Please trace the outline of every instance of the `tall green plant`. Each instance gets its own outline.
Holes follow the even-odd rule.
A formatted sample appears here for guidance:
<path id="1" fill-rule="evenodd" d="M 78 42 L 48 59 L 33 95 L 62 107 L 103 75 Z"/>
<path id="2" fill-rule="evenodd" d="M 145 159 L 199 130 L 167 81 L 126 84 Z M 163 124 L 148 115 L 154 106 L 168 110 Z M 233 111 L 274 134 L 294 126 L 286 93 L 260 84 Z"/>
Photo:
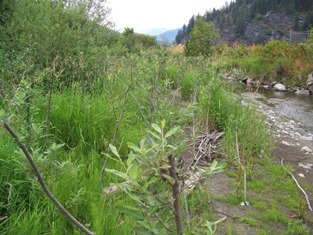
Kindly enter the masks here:
<path id="1" fill-rule="evenodd" d="M 180 130 L 176 127 L 165 133 L 165 119 L 160 126 L 152 124 L 153 131 L 149 131 L 149 135 L 141 141 L 139 147 L 132 143 L 128 143 L 129 148 L 132 150 L 128 156 L 126 165 L 122 160 L 117 150 L 114 146 L 110 145 L 110 148 L 115 157 L 106 154 L 107 157 L 120 163 L 122 167 L 122 171 L 118 171 L 114 169 L 107 169 L 107 171 L 120 177 L 126 181 L 116 185 L 122 190 L 131 198 L 135 201 L 139 208 L 131 207 L 126 206 L 120 209 L 135 220 L 142 227 L 137 231 L 142 233 L 151 232 L 158 234 L 167 234 L 171 229 L 167 223 L 172 217 L 169 211 L 173 210 L 172 200 L 176 200 L 171 197 L 171 185 L 174 185 L 175 179 L 169 175 L 169 170 L 171 167 L 167 158 L 178 148 L 170 144 L 167 140 Z"/>
<path id="2" fill-rule="evenodd" d="M 148 135 L 141 141 L 139 147 L 132 143 L 127 143 L 131 151 L 125 164 L 114 145 L 110 145 L 110 149 L 114 156 L 105 153 L 106 157 L 116 162 L 121 166 L 121 170 L 112 169 L 107 169 L 108 172 L 117 176 L 124 180 L 120 183 L 114 184 L 116 186 L 130 197 L 138 207 L 123 206 L 119 210 L 134 219 L 138 225 L 136 232 L 140 234 L 145 234 L 149 233 L 158 234 L 176 234 L 172 227 L 175 221 L 177 233 L 183 234 L 185 230 L 180 205 L 180 197 L 182 193 L 186 188 L 179 182 L 178 177 L 184 177 L 176 169 L 174 156 L 180 145 L 172 145 L 171 142 L 175 143 L 171 137 L 180 131 L 180 127 L 175 127 L 166 132 L 165 129 L 165 120 L 163 120 L 160 126 L 156 124 L 151 124 L 152 130 L 148 131 Z M 214 161 L 211 166 L 211 168 L 207 170 L 206 174 L 210 174 L 222 171 L 225 166 Z"/>
<path id="3" fill-rule="evenodd" d="M 211 22 L 205 22 L 204 18 L 200 18 L 195 21 L 195 26 L 190 36 L 190 41 L 187 42 L 185 46 L 185 52 L 187 56 L 197 56 L 201 55 L 205 57 L 211 56 L 212 52 L 213 44 L 214 46 L 215 41 L 219 39 L 219 32 L 214 26 Z"/>

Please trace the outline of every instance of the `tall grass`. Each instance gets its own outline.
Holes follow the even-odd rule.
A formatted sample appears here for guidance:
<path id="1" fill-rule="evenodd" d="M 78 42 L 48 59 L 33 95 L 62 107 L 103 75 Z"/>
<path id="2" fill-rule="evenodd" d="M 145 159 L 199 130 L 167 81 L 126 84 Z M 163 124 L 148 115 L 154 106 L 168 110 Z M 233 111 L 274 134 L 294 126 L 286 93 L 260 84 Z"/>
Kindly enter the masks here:
<path id="1" fill-rule="evenodd" d="M 271 138 L 265 125 L 265 117 L 263 116 L 254 109 L 252 104 L 248 107 L 242 105 L 239 97 L 234 95 L 230 89 L 221 84 L 219 86 L 217 83 L 210 86 L 202 87 L 200 94 L 206 99 L 201 99 L 199 104 L 202 109 L 202 118 L 210 118 L 209 123 L 214 127 L 221 131 L 225 131 L 224 146 L 227 153 L 228 159 L 231 163 L 237 156 L 236 147 L 236 134 L 237 132 L 240 145 L 240 149 L 243 155 L 247 158 L 246 161 L 252 161 L 263 153 L 268 156 L 272 149 L 271 141 L 269 141 Z"/>
<path id="2" fill-rule="evenodd" d="M 52 95 L 51 110 L 49 121 L 49 132 L 46 137 L 44 130 L 47 107 L 47 97 L 42 95 L 42 91 L 35 91 L 31 103 L 31 139 L 29 147 L 48 186 L 59 201 L 81 222 L 98 234 L 133 234 L 134 221 L 118 211 L 119 205 L 131 205 L 131 201 L 122 194 L 114 198 L 104 197 L 100 190 L 99 178 L 104 159 L 103 153 L 112 141 L 123 105 L 126 87 L 130 84 L 130 89 L 126 98 L 125 111 L 121 120 L 115 144 L 124 159 L 128 152 L 127 142 L 138 143 L 145 134 L 148 126 L 144 119 L 151 121 L 165 118 L 171 126 L 191 124 L 191 111 L 187 108 L 169 107 L 168 99 L 173 97 L 169 89 L 178 87 L 178 83 L 182 78 L 181 91 L 182 97 L 189 101 L 195 93 L 195 86 L 199 86 L 198 106 L 193 107 L 200 120 L 210 119 L 211 127 L 225 131 L 225 148 L 231 162 L 235 157 L 235 133 L 238 132 L 241 150 L 246 155 L 255 157 L 268 147 L 268 137 L 259 116 L 253 110 L 241 106 L 240 101 L 224 86 L 222 81 L 211 70 L 211 61 L 200 58 L 187 59 L 150 53 L 143 53 L 142 57 L 130 56 L 111 62 L 105 74 L 94 83 L 85 89 L 84 83 L 73 83 L 67 87 L 57 86 Z M 0 216 L 8 218 L 0 222 L 0 229 L 5 234 L 81 234 L 54 206 L 43 193 L 28 163 L 13 141 L 2 131 L 0 135 L 0 174 L 1 178 L 0 199 Z M 10 121 L 21 119 L 21 125 L 25 123 L 25 115 L 18 109 L 11 109 L 14 114 Z M 113 175 L 105 174 L 103 182 L 105 186 L 118 180 Z M 115 162 L 109 161 L 107 167 L 111 169 L 119 169 Z M 194 203 L 198 203 L 199 198 L 195 198 Z M 153 100 L 155 107 L 150 108 Z M 153 90 L 155 95 L 152 100 Z M 170 87 L 165 81 L 169 81 Z M 33 89 L 30 85 L 27 89 Z M 28 128 L 24 128 L 23 134 Z M 199 206 L 193 205 L 199 210 Z"/>

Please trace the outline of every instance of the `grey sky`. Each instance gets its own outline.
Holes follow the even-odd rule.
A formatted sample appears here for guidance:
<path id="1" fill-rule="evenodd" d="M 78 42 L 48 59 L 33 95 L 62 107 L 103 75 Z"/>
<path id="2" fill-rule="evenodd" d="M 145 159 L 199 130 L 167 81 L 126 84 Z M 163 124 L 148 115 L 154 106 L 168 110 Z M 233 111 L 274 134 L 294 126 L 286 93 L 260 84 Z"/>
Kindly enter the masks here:
<path id="1" fill-rule="evenodd" d="M 175 29 L 183 26 L 183 24 L 187 24 L 191 16 L 199 13 L 203 15 L 206 9 L 210 10 L 214 8 L 218 9 L 224 5 L 227 0 L 161 0 L 151 0 L 153 1 L 145 0 L 108 0 L 108 4 L 112 9 L 112 14 L 113 20 L 116 24 L 115 29 L 121 31 L 126 27 L 134 28 L 135 32 L 143 32 L 155 28 Z"/>

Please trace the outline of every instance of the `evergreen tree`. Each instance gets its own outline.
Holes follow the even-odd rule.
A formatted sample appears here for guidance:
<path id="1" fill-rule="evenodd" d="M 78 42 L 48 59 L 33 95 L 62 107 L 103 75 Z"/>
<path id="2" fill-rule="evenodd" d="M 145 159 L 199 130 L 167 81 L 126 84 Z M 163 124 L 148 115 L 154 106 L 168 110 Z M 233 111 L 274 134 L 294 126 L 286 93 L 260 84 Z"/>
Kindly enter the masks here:
<path id="1" fill-rule="evenodd" d="M 190 19 L 186 29 L 187 33 L 190 34 L 194 27 L 195 23 L 195 19 L 194 14 Z"/>

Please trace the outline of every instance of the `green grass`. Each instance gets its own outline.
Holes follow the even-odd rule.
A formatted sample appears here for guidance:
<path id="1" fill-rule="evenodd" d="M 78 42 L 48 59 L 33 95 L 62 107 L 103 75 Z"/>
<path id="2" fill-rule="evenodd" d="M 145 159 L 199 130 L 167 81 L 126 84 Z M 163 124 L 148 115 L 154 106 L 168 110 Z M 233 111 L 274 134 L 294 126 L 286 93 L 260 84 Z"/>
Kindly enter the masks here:
<path id="1" fill-rule="evenodd" d="M 160 61 L 151 55 L 143 55 L 143 58 L 136 58 L 129 62 L 126 57 L 112 62 L 110 69 L 97 83 L 90 84 L 85 89 L 84 84 L 74 83 L 66 88 L 59 83 L 53 93 L 48 136 L 45 135 L 45 122 L 47 106 L 47 97 L 38 90 L 32 90 L 35 94 L 31 103 L 31 131 L 29 148 L 49 188 L 63 205 L 80 221 L 98 234 L 135 234 L 134 229 L 137 224 L 133 219 L 121 213 L 118 209 L 121 205 L 136 206 L 124 193 L 110 198 L 101 194 L 99 178 L 104 161 L 104 153 L 112 139 L 123 102 L 123 97 L 126 87 L 123 83 L 128 84 L 133 81 L 125 106 L 125 110 L 115 144 L 124 161 L 128 153 L 127 142 L 133 142 L 136 146 L 146 133 L 147 126 L 144 117 L 151 122 L 158 122 L 164 118 L 170 127 L 179 125 L 186 130 L 190 128 L 193 112 L 199 129 L 203 129 L 204 123 L 210 123 L 210 130 L 217 129 L 224 132 L 223 147 L 229 167 L 225 173 L 234 180 L 234 191 L 224 196 L 219 195 L 218 200 L 238 207 L 243 200 L 241 187 L 236 194 L 236 182 L 238 163 L 236 147 L 236 131 L 242 159 L 249 169 L 248 196 L 253 208 L 259 213 L 242 217 L 238 220 L 248 226 L 257 227 L 259 219 L 263 223 L 281 223 L 291 232 L 307 231 L 302 225 L 290 222 L 279 209 L 281 204 L 296 213 L 300 211 L 301 197 L 296 186 L 280 166 L 264 159 L 268 156 L 272 147 L 271 139 L 263 122 L 264 118 L 251 107 L 242 107 L 239 97 L 233 94 L 233 88 L 226 87 L 220 78 L 209 68 L 210 61 L 177 61 L 177 58 L 168 57 L 162 62 L 165 70 L 160 70 Z M 40 187 L 24 155 L 5 131 L 1 129 L 0 138 L 0 217 L 9 216 L 6 220 L 0 222 L 0 230 L 7 234 L 82 234 L 55 207 L 47 198 Z M 218 219 L 215 211 L 210 208 L 211 201 L 214 197 L 205 186 L 199 187 L 188 196 L 189 208 L 192 218 L 191 225 L 202 233 L 206 220 L 213 221 Z M 182 85 L 182 98 L 188 101 L 192 98 L 196 82 L 200 85 L 196 104 L 193 108 L 168 107 L 168 100 L 172 97 L 169 88 L 175 88 L 187 62 L 189 63 Z M 23 135 L 27 134 L 25 115 L 19 111 L 24 109 L 23 102 L 16 109 L 6 110 L 11 121 L 27 144 L 27 140 Z M 107 186 L 121 180 L 110 174 L 105 174 L 103 184 Z M 233 227 L 233 222 L 226 221 L 226 234 L 239 234 Z M 155 84 L 157 101 L 153 110 L 151 106 L 151 92 Z M 119 170 L 119 166 L 109 159 L 107 168 Z M 180 142 L 186 145 L 188 140 L 182 135 Z M 267 194 L 272 192 L 277 195 L 268 198 Z M 264 154 L 263 161 L 257 157 Z M 158 81 L 158 72 L 162 73 Z"/>
<path id="2" fill-rule="evenodd" d="M 257 221 L 251 218 L 246 217 L 242 217 L 238 219 L 240 220 L 239 221 L 253 227 L 256 227 L 257 225 Z"/>
<path id="3" fill-rule="evenodd" d="M 275 207 L 272 207 L 272 208 L 266 211 L 263 216 L 263 220 L 266 221 L 278 223 L 287 223 L 287 216 L 283 214 L 282 213 L 282 212 Z"/>

